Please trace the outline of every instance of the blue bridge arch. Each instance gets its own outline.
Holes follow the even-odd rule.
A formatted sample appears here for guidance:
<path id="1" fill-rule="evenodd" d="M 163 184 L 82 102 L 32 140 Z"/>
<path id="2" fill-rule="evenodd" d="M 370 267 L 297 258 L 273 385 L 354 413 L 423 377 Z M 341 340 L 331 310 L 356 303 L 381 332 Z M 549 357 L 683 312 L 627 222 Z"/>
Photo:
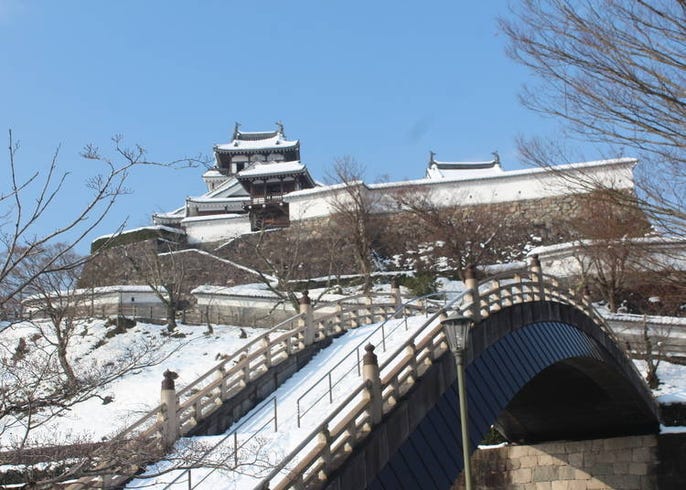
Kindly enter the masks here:
<path id="1" fill-rule="evenodd" d="M 659 430 L 658 411 L 652 395 L 630 360 L 603 329 L 583 312 L 575 307 L 555 302 L 538 301 L 513 305 L 493 314 L 472 328 L 471 341 L 465 354 L 470 446 L 473 452 L 493 425 L 510 440 L 525 443 L 567 439 L 584 439 L 654 433 Z M 367 489 L 450 488 L 463 470 L 457 391 L 454 366 L 450 354 L 445 354 L 442 367 L 436 366 L 436 376 L 444 376 L 444 390 L 409 435 L 387 459 L 374 478 L 367 478 Z"/>

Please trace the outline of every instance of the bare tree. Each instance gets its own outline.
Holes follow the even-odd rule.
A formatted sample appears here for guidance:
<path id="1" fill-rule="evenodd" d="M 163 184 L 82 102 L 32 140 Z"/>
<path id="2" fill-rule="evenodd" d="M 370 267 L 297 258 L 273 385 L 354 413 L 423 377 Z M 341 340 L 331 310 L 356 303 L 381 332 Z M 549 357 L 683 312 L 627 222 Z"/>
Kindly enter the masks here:
<path id="1" fill-rule="evenodd" d="M 334 212 L 332 219 L 332 223 L 340 228 L 348 237 L 353 246 L 355 260 L 364 281 L 364 290 L 368 292 L 371 288 L 371 275 L 373 271 L 372 248 L 375 238 L 375 232 L 372 222 L 372 215 L 380 204 L 377 196 L 369 191 L 363 180 L 365 167 L 348 155 L 335 160 L 329 176 L 329 180 L 340 183 L 340 189 L 332 194 L 329 204 Z"/>
<path id="2" fill-rule="evenodd" d="M 572 136 L 607 146 L 615 154 L 628 153 L 639 158 L 637 182 L 638 203 L 658 228 L 683 237 L 686 232 L 686 133 L 683 128 L 686 117 L 686 94 L 683 89 L 686 76 L 686 8 L 683 3 L 670 0 L 618 0 L 614 1 L 588 0 L 581 2 L 570 0 L 524 0 L 513 5 L 512 16 L 499 23 L 510 40 L 509 52 L 514 59 L 531 69 L 538 82 L 526 88 L 520 99 L 527 107 L 559 119 Z M 552 156 L 562 160 L 566 155 L 548 151 L 552 147 L 533 140 L 522 144 L 523 154 L 534 163 L 548 166 Z M 635 204 L 635 197 L 625 192 L 614 192 L 614 199 Z M 585 183 L 591 188 L 598 184 L 589 179 Z"/>
<path id="3" fill-rule="evenodd" d="M 644 317 L 642 329 L 642 346 L 644 351 L 643 353 L 646 364 L 647 371 L 646 376 L 646 380 L 650 388 L 655 389 L 659 388 L 660 380 L 658 374 L 658 368 L 664 355 L 663 345 L 663 341 L 653 338 L 650 333 L 646 318 Z"/>
<path id="4" fill-rule="evenodd" d="M 66 385 L 70 391 L 78 389 L 78 379 L 72 367 L 68 356 L 70 343 L 76 332 L 79 315 L 84 314 L 81 307 L 86 298 L 82 291 L 77 290 L 76 285 L 80 274 L 82 261 L 75 252 L 60 253 L 68 245 L 58 244 L 53 246 L 45 246 L 42 250 L 37 250 L 22 263 L 17 275 L 22 278 L 34 276 L 33 280 L 27 284 L 25 291 L 31 298 L 41 314 L 47 318 L 48 322 L 33 322 L 40 334 L 48 344 L 54 348 L 60 367 L 66 379 Z M 44 270 L 46 262 L 53 262 L 54 270 L 41 274 L 36 274 L 37 271 Z M 60 256 L 59 261 L 52 261 L 55 256 Z"/>
<path id="5" fill-rule="evenodd" d="M 49 327 L 37 320 L 29 325 L 25 323 L 9 326 L 9 331 L 16 328 L 36 332 L 28 337 L 21 337 L 16 346 L 0 341 L 0 365 L 2 386 L 0 390 L 0 435 L 4 435 L 0 450 L 20 454 L 37 443 L 30 438 L 36 429 L 68 411 L 75 405 L 91 398 L 102 398 L 101 391 L 106 385 L 128 373 L 159 363 L 164 359 L 157 352 L 160 342 L 142 338 L 133 340 L 116 359 L 101 363 L 96 356 L 76 360 L 72 352 L 67 350 L 69 374 L 65 373 L 65 368 L 56 351 L 62 347 L 54 340 L 55 336 Z M 64 444 L 64 441 L 40 440 L 41 445 Z M 72 326 L 84 329 L 84 323 L 74 321 Z"/>
<path id="6" fill-rule="evenodd" d="M 125 184 L 130 172 L 137 167 L 148 165 L 193 165 L 196 159 L 185 159 L 164 164 L 148 160 L 144 148 L 139 145 L 127 148 L 121 136 L 114 136 L 112 156 L 108 156 L 92 145 L 86 146 L 81 154 L 83 158 L 99 164 L 98 169 L 85 183 L 85 189 L 91 193 L 73 214 L 63 216 L 62 220 L 49 220 L 48 213 L 59 206 L 61 194 L 71 191 L 68 172 L 61 172 L 58 166 L 59 147 L 53 155 L 46 168 L 35 171 L 22 180 L 18 171 L 16 159 L 19 148 L 10 129 L 7 173 L 0 181 L 0 315 L 6 316 L 24 290 L 39 276 L 69 267 L 79 266 L 86 258 L 73 255 L 78 246 L 99 226 L 118 200 L 128 192 Z M 31 274 L 18 274 L 25 263 L 48 247 L 58 242 L 62 244 L 53 257 L 43 261 L 42 267 L 33 269 Z M 67 264 L 66 257 L 70 257 L 76 261 Z M 79 187 L 78 193 L 83 193 L 83 187 Z"/>
<path id="7" fill-rule="evenodd" d="M 185 288 L 186 270 L 184 260 L 180 255 L 175 253 L 175 247 L 167 242 L 164 246 L 167 251 L 160 253 L 150 248 L 138 248 L 136 253 L 131 253 L 130 249 L 125 249 L 125 255 L 140 279 L 146 283 L 161 302 L 165 305 L 167 322 L 167 329 L 170 334 L 177 328 L 176 314 L 183 306 L 183 295 Z"/>
<path id="8" fill-rule="evenodd" d="M 279 234 L 278 245 L 278 250 L 268 246 L 266 242 L 268 231 L 263 228 L 259 233 L 259 238 L 255 244 L 254 251 L 260 262 L 257 272 L 262 283 L 283 302 L 289 302 L 297 312 L 299 305 L 296 286 L 293 280 L 298 278 L 303 258 L 303 234 L 300 226 L 294 225 L 287 231 Z"/>
<path id="9" fill-rule="evenodd" d="M 435 252 L 444 254 L 447 268 L 454 270 L 461 276 L 462 272 L 467 266 L 515 260 L 521 258 L 531 230 L 520 218 L 511 214 L 506 215 L 487 205 L 479 206 L 442 206 L 429 190 L 419 187 L 409 187 L 394 193 L 393 199 L 419 226 L 422 235 L 429 241 L 440 244 Z"/>
<path id="10" fill-rule="evenodd" d="M 629 286 L 628 282 L 640 272 L 638 265 L 644 262 L 646 255 L 643 245 L 633 239 L 645 235 L 651 228 L 644 214 L 636 204 L 630 206 L 628 200 L 621 204 L 616 202 L 614 195 L 602 190 L 597 190 L 590 193 L 576 196 L 578 207 L 574 215 L 566 220 L 569 231 L 578 239 L 574 241 L 575 249 L 575 257 L 580 267 L 582 282 L 600 295 L 611 311 L 616 312 Z"/>
<path id="11" fill-rule="evenodd" d="M 28 177 L 22 179 L 16 160 L 19 148 L 10 130 L 8 160 L 0 180 L 0 320 L 5 320 L 0 341 L 0 434 L 12 433 L 13 438 L 10 445 L 3 441 L 2 450 L 13 449 L 17 454 L 21 454 L 35 429 L 63 413 L 79 402 L 99 396 L 101 388 L 126 373 L 157 362 L 153 347 L 143 340 L 131 344 L 120 359 L 102 364 L 95 358 L 79 359 L 77 364 L 69 351 L 76 329 L 74 280 L 86 259 L 76 253 L 77 248 L 103 221 L 118 200 L 128 192 L 125 185 L 129 173 L 137 167 L 145 165 L 164 165 L 147 160 L 144 149 L 140 146 L 126 147 L 119 136 L 113 138 L 112 157 L 101 153 L 97 147 L 88 145 L 81 155 L 92 163 L 94 171 L 85 184 L 72 189 L 68 172 L 61 172 L 57 164 L 59 149 L 54 153 L 47 166 L 28 172 Z M 23 296 L 37 294 L 49 321 L 19 324 L 15 314 Z M 60 200 L 67 191 L 85 195 L 81 206 L 73 213 L 63 212 L 56 220 L 52 215 L 60 207 Z M 16 330 L 32 332 L 14 343 L 7 340 Z M 172 163 L 190 163 L 191 159 Z"/>

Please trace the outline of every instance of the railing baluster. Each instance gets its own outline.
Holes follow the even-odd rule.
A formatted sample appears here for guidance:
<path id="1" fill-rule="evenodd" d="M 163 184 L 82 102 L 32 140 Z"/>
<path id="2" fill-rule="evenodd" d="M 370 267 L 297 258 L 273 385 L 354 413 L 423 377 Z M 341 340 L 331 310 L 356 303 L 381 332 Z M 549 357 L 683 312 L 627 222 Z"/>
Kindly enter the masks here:
<path id="1" fill-rule="evenodd" d="M 238 442 L 237 438 L 238 436 L 238 432 L 234 431 L 233 437 L 234 445 L 234 468 L 238 468 Z"/>
<path id="2" fill-rule="evenodd" d="M 332 388 L 332 382 L 331 371 L 329 371 L 328 374 L 329 393 L 329 403 L 333 403 Z"/>

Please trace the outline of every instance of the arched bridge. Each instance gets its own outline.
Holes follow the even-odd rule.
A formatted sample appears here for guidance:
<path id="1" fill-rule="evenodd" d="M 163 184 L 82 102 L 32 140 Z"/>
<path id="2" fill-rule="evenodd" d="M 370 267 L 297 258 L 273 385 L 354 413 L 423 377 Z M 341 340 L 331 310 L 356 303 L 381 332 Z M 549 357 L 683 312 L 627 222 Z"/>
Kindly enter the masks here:
<path id="1" fill-rule="evenodd" d="M 470 453 L 482 441 L 493 425 L 512 442 L 535 442 L 565 439 L 582 439 L 653 433 L 659 430 L 657 410 L 652 394 L 610 330 L 588 301 L 560 288 L 553 278 L 544 277 L 537 264 L 526 274 L 493 278 L 481 283 L 467 279 L 468 292 L 439 309 L 426 323 L 424 328 L 400 348 L 392 360 L 381 365 L 375 382 L 373 376 L 310 435 L 310 441 L 319 441 L 313 451 L 305 442 L 293 452 L 264 480 L 262 488 L 310 487 L 395 489 L 402 488 L 450 488 L 463 470 L 455 361 L 449 351 L 440 320 L 455 314 L 472 318 L 470 341 L 463 353 L 469 414 L 467 419 Z M 366 401 L 360 404 L 358 393 Z"/>

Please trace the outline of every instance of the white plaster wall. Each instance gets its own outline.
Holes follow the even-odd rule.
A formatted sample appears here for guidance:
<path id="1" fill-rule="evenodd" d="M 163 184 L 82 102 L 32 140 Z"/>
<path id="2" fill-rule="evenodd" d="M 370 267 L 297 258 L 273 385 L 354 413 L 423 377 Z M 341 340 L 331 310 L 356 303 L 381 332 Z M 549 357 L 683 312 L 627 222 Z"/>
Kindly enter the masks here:
<path id="1" fill-rule="evenodd" d="M 398 208 L 391 195 L 398 192 L 417 192 L 428 193 L 433 202 L 440 206 L 486 204 L 545 198 L 587 192 L 593 183 L 598 183 L 618 189 L 633 189 L 632 168 L 636 161 L 629 159 L 619 161 L 592 163 L 561 167 L 564 170 L 554 172 L 543 169 L 513 171 L 497 176 L 466 180 L 447 180 L 425 179 L 398 183 L 376 184 L 365 186 L 372 195 L 371 199 L 379 203 L 379 210 Z M 329 186 L 292 193 L 285 198 L 290 205 L 291 220 L 299 220 L 324 217 L 333 213 L 331 202 L 335 199 L 345 199 L 345 191 L 339 186 Z"/>
<path id="2" fill-rule="evenodd" d="M 189 244 L 194 244 L 229 239 L 250 232 L 250 222 L 248 216 L 244 215 L 223 215 L 221 216 L 197 217 L 182 220 L 181 224 L 186 233 Z"/>
<path id="3" fill-rule="evenodd" d="M 323 217 L 336 213 L 332 203 L 337 202 L 345 204 L 350 198 L 346 191 L 339 185 L 304 190 L 286 195 L 284 200 L 289 203 L 289 208 L 290 220 L 295 221 Z"/>
<path id="4" fill-rule="evenodd" d="M 215 295 L 194 293 L 194 295 L 197 299 L 197 303 L 199 307 L 209 306 L 218 307 L 227 307 L 241 309 L 245 308 L 284 311 L 294 314 L 296 313 L 290 302 L 283 302 L 276 307 L 278 300 L 269 298 L 223 295 L 219 294 Z"/>
<path id="5" fill-rule="evenodd" d="M 86 289 L 78 290 L 77 294 L 68 301 L 75 301 L 79 307 L 87 307 L 117 306 L 120 304 L 139 304 L 144 305 L 161 304 L 161 300 L 151 291 L 142 290 L 140 286 L 124 286 L 111 286 L 100 288 L 94 290 Z M 34 300 L 28 300 L 24 302 L 24 306 L 27 312 L 39 310 L 44 302 L 39 298 Z M 130 298 L 134 298 L 133 303 Z"/>
<path id="6" fill-rule="evenodd" d="M 160 299 L 152 292 L 129 291 L 123 290 L 120 292 L 111 292 L 96 296 L 94 303 L 95 305 L 104 304 L 119 304 L 121 296 L 121 304 L 137 304 L 142 303 L 149 304 L 151 303 L 156 304 L 161 303 Z M 134 297 L 134 301 L 130 300 Z"/>

